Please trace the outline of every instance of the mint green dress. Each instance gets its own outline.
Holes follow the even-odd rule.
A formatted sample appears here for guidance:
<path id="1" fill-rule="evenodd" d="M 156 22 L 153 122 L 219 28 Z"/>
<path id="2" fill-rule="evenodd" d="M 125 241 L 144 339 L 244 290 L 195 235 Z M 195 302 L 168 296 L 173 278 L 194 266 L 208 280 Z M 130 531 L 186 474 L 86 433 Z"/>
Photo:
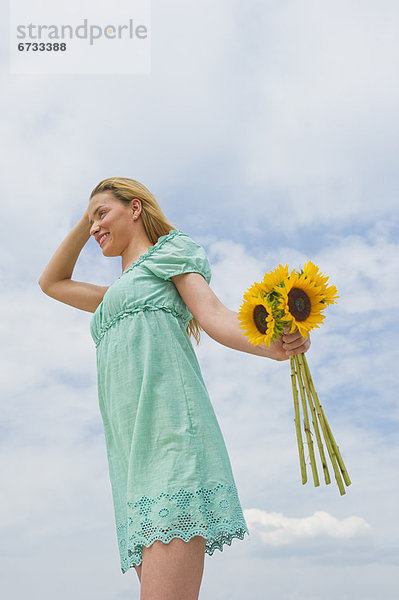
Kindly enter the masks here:
<path id="1" fill-rule="evenodd" d="M 135 262 L 109 287 L 91 320 L 90 329 L 96 348 L 99 405 L 103 421 L 122 573 L 142 562 L 143 546 L 149 547 L 156 539 L 168 543 L 173 537 L 188 541 L 195 535 L 206 538 L 205 553 L 212 555 L 216 548 L 222 551 L 225 544 L 231 545 L 233 538 L 243 539 L 249 532 L 244 518 L 223 436 L 202 377 L 195 351 L 185 328 L 192 317 L 170 276 L 191 272 L 200 273 L 209 284 L 211 277 L 210 266 L 203 248 L 180 230 L 171 230 Z"/>

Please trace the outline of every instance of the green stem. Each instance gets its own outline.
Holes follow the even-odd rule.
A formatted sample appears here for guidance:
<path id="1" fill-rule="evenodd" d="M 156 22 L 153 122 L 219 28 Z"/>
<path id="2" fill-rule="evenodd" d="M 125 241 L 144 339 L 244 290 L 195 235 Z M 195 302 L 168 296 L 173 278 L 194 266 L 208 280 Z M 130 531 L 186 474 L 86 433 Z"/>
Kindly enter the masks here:
<path id="1" fill-rule="evenodd" d="M 340 469 L 346 485 L 349 486 L 351 483 L 351 481 L 343 460 L 338 446 L 332 433 L 331 429 L 327 420 L 323 409 L 320 403 L 320 411 L 325 421 L 329 436 L 337 458 Z M 303 356 L 304 360 L 304 364 L 312 392 L 317 399 L 317 396 L 311 376 L 309 367 L 305 356 Z"/>
<path id="2" fill-rule="evenodd" d="M 302 478 L 302 484 L 306 484 L 307 480 L 306 468 L 304 455 L 303 444 L 300 426 L 300 417 L 298 396 L 298 392 L 296 382 L 295 362 L 293 357 L 290 357 L 291 371 L 291 378 L 293 395 L 294 405 L 295 419 L 294 419 L 296 431 L 298 449 L 300 461 L 300 465 Z"/>
<path id="3" fill-rule="evenodd" d="M 307 389 L 310 389 L 315 405 L 317 414 L 323 434 L 324 438 L 333 468 L 337 484 L 341 495 L 345 495 L 345 490 L 342 479 L 340 468 L 338 464 L 338 459 L 333 446 L 331 440 L 327 426 L 325 416 L 318 398 L 312 381 L 310 376 L 310 372 L 309 368 L 306 369 L 304 358 L 304 353 L 298 357 L 300 362 L 303 367 L 304 378 Z"/>
<path id="4" fill-rule="evenodd" d="M 312 420 L 318 447 L 321 461 L 323 469 L 324 478 L 327 485 L 331 483 L 331 480 L 328 468 L 327 460 L 325 454 L 322 440 L 319 427 L 317 420 L 317 415 L 314 403 L 313 402 L 311 393 L 310 388 L 305 386 L 306 391 L 309 404 L 311 410 Z M 304 377 L 304 381 L 307 383 L 308 379 Z"/>
<path id="5" fill-rule="evenodd" d="M 308 446 L 309 450 L 309 454 L 313 478 L 315 487 L 320 485 L 317 471 L 317 467 L 315 457 L 311 432 L 309 422 L 306 399 L 305 390 L 304 385 L 302 380 L 301 369 L 297 356 L 294 356 L 296 371 L 301 398 L 304 420 L 304 428 L 306 436 Z"/>

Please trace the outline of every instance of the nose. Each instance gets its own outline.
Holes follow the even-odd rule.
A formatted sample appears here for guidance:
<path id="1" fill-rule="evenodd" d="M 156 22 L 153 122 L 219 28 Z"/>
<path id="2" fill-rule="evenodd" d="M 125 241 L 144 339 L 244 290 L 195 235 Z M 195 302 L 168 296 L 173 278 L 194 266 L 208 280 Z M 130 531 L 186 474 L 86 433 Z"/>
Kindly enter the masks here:
<path id="1" fill-rule="evenodd" d="M 94 234 L 98 231 L 99 227 L 97 223 L 95 222 L 94 222 L 90 229 L 90 235 L 96 235 Z"/>

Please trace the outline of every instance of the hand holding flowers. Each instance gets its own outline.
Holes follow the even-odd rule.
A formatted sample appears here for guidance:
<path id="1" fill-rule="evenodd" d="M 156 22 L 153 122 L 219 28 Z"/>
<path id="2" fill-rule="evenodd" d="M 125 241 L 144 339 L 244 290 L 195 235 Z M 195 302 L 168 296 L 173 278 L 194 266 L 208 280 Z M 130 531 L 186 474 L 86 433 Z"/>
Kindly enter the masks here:
<path id="1" fill-rule="evenodd" d="M 280 361 L 287 360 L 293 355 L 306 352 L 310 348 L 311 342 L 309 336 L 304 338 L 298 331 L 289 334 L 290 327 L 285 326 L 282 336 L 276 340 L 272 340 L 270 345 L 274 350 L 276 355 L 275 359 Z"/>

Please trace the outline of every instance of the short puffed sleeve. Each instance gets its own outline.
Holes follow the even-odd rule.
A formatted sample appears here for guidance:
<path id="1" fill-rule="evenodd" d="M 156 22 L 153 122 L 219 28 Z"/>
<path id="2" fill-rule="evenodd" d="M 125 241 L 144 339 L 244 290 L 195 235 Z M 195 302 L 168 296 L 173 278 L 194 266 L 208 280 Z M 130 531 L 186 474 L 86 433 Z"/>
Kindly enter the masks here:
<path id="1" fill-rule="evenodd" d="M 211 271 L 208 259 L 205 251 L 202 246 L 194 241 L 186 234 L 179 230 L 173 230 L 166 236 L 162 236 L 158 241 L 158 247 L 157 251 L 153 252 L 147 261 L 145 262 L 145 266 L 155 275 L 165 280 L 171 280 L 171 276 L 192 272 L 201 273 L 209 285 L 211 278 Z"/>

